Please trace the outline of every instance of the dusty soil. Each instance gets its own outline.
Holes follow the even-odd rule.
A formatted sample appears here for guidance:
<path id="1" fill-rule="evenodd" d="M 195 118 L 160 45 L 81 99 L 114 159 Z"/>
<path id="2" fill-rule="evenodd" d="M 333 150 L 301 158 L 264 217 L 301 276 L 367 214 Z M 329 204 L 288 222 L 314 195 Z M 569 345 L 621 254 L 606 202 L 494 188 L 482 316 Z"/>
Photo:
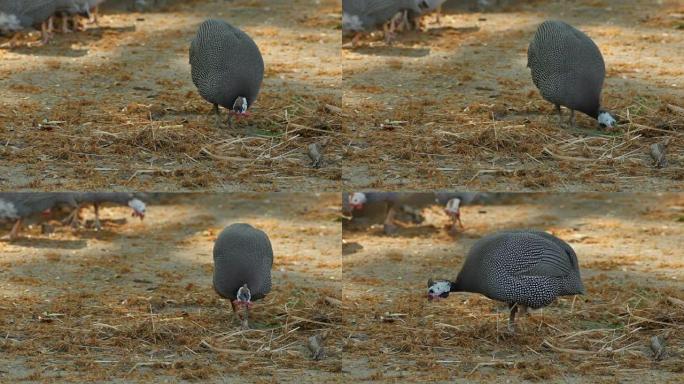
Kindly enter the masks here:
<path id="1" fill-rule="evenodd" d="M 124 189 L 170 191 L 202 189 L 228 191 L 261 190 L 336 190 L 341 176 L 339 164 L 341 150 L 339 109 L 341 102 L 340 34 L 338 29 L 341 10 L 340 0 L 296 0 L 287 2 L 270 0 L 194 0 L 190 1 L 169 1 L 170 6 L 145 13 L 104 10 L 99 26 L 90 26 L 86 32 L 57 35 L 48 46 L 0 51 L 0 185 L 4 190 Z M 251 110 L 252 116 L 232 130 L 215 128 L 210 105 L 199 96 L 191 80 L 188 59 L 189 44 L 201 22 L 210 17 L 224 19 L 244 30 L 254 38 L 264 57 L 266 72 L 260 96 Z M 311 168 L 306 148 L 313 143 L 322 144 L 325 163 L 320 169 Z"/>
<path id="2" fill-rule="evenodd" d="M 395 237 L 383 236 L 381 225 L 367 230 L 344 230 L 343 294 L 348 332 L 342 371 L 358 380 L 452 382 L 455 378 L 479 382 L 557 381 L 577 383 L 615 382 L 681 382 L 684 358 L 684 302 L 676 301 L 684 299 L 684 194 L 541 194 L 511 196 L 505 203 L 463 207 L 462 216 L 466 229 L 455 237 L 449 236 L 444 227 L 448 220 L 437 207 L 425 210 L 426 222 L 421 225 L 406 225 Z M 426 283 L 429 278 L 455 278 L 467 251 L 477 239 L 493 231 L 513 228 L 533 228 L 549 231 L 570 243 L 578 255 L 587 295 L 563 298 L 523 319 L 515 336 L 506 335 L 507 308 L 479 294 L 453 294 L 445 300 L 430 303 L 426 298 Z M 648 342 L 653 335 L 666 335 L 668 356 L 655 362 Z"/>
<path id="3" fill-rule="evenodd" d="M 57 225 L 55 234 L 42 235 L 38 226 L 28 229 L 23 239 L 13 243 L 0 242 L 0 382 L 55 382 L 176 382 L 182 379 L 229 383 L 238 382 L 320 382 L 335 379 L 341 368 L 340 307 L 336 304 L 341 298 L 340 224 L 338 219 L 340 204 L 339 194 L 252 194 L 206 195 L 165 195 L 163 205 L 151 204 L 145 221 L 126 221 L 130 211 L 124 207 L 103 209 L 104 231 L 96 232 L 87 228 L 76 231 Z M 268 233 L 274 249 L 273 290 L 265 299 L 256 302 L 251 314 L 252 330 L 241 331 L 228 302 L 219 298 L 212 288 L 212 249 L 215 238 L 226 225 L 240 221 L 250 223 Z M 312 360 L 306 345 L 309 336 L 324 333 L 327 357 L 319 361 Z M 92 213 L 86 209 L 85 218 L 91 221 Z M 10 228 L 5 224 L 1 229 L 4 234 Z"/>
<path id="4" fill-rule="evenodd" d="M 611 191 L 677 190 L 683 179 L 684 144 L 681 131 L 684 126 L 684 66 L 684 9 L 680 1 L 668 0 L 657 2 L 642 0 L 615 1 L 601 0 L 539 1 L 505 1 L 506 5 L 485 14 L 450 8 L 439 26 L 431 16 L 425 33 L 409 32 L 400 35 L 394 45 L 387 46 L 380 35 L 365 37 L 359 47 L 353 48 L 345 41 L 343 68 L 346 150 L 342 183 L 349 188 L 363 188 L 429 190 L 440 188 L 512 191 L 530 190 Z M 618 116 L 621 123 L 615 130 L 599 130 L 595 121 L 585 116 L 578 117 L 578 129 L 559 128 L 553 106 L 542 99 L 532 81 L 527 65 L 527 48 L 537 26 L 546 19 L 560 19 L 571 23 L 591 36 L 602 51 L 607 67 L 607 77 L 603 92 L 603 106 Z M 650 144 L 669 140 L 669 167 L 656 169 L 649 154 Z"/>

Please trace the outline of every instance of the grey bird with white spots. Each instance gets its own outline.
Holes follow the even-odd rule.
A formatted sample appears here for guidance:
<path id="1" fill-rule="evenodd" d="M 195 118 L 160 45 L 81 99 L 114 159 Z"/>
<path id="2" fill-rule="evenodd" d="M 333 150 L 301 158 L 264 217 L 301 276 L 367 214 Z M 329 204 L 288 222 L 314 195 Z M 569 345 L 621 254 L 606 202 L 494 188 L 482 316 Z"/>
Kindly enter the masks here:
<path id="1" fill-rule="evenodd" d="M 98 231 L 102 228 L 99 217 L 99 208 L 103 205 L 109 203 L 117 205 L 129 206 L 132 210 L 131 216 L 140 218 L 140 221 L 144 219 L 146 212 L 146 204 L 133 193 L 121 192 L 84 192 L 82 193 L 75 193 L 74 197 L 78 205 L 76 209 L 70 214 L 64 222 L 69 223 L 73 226 L 78 226 L 80 210 L 89 204 L 93 205 L 95 216 L 94 226 Z"/>
<path id="2" fill-rule="evenodd" d="M 0 220 L 6 220 L 15 221 L 8 238 L 14 241 L 18 236 L 23 224 L 24 220 L 38 214 L 47 214 L 53 208 L 58 205 L 63 204 L 75 208 L 77 204 L 73 193 L 0 193 Z"/>
<path id="3" fill-rule="evenodd" d="M 554 104 L 557 110 L 562 124 L 561 105 L 571 110 L 570 125 L 575 128 L 575 110 L 582 112 L 591 117 L 598 120 L 599 125 L 603 127 L 611 127 L 616 124 L 615 118 L 608 112 L 601 108 L 601 95 L 606 72 L 604 60 L 598 46 L 584 33 L 563 21 L 545 21 L 538 28 L 528 48 L 528 66 L 531 70 L 532 79 L 544 99 Z"/>
<path id="4" fill-rule="evenodd" d="M 528 307 L 535 309 L 549 305 L 559 296 L 584 294 L 585 290 L 580 275 L 578 260 L 574 250 L 564 241 L 548 233 L 539 231 L 504 231 L 489 235 L 477 241 L 470 250 L 460 272 L 455 280 L 428 280 L 428 299 L 447 298 L 451 292 L 470 292 L 483 294 L 491 299 L 507 303 L 510 308 L 510 314 L 508 328 L 510 332 L 515 332 L 515 316 L 519 309 L 523 315 Z"/>
<path id="5" fill-rule="evenodd" d="M 16 41 L 21 31 L 34 27 L 40 28 L 42 40 L 32 45 L 40 45 L 45 44 L 49 41 L 50 35 L 52 17 L 56 9 L 56 0 L 0 0 L 0 34 L 9 34 L 14 37 L 6 44 L 12 47 L 16 46 Z"/>
<path id="6" fill-rule="evenodd" d="M 266 233 L 245 223 L 236 223 L 225 228 L 216 240 L 213 251 L 214 264 L 213 285 L 216 292 L 221 296 L 231 301 L 232 309 L 242 321 L 243 328 L 248 328 L 248 315 L 253 301 L 263 298 L 271 291 L 271 270 L 273 262 L 273 253 L 270 241 Z M 240 306 L 244 308 L 244 317 L 239 314 Z"/>
<path id="7" fill-rule="evenodd" d="M 343 11 L 342 28 L 344 34 L 353 33 L 354 37 L 351 45 L 356 46 L 360 38 L 364 32 L 370 32 L 382 27 L 384 31 L 386 42 L 390 43 L 394 36 L 395 18 L 399 19 L 403 16 L 403 11 L 407 10 L 417 13 L 421 13 L 420 9 L 416 4 L 415 0 L 342 0 Z"/>
<path id="8" fill-rule="evenodd" d="M 241 30 L 221 20 L 209 19 L 202 23 L 190 47 L 190 62 L 192 79 L 200 94 L 204 99 L 213 104 L 217 127 L 221 126 L 219 106 L 229 109 L 228 120 L 228 125 L 232 126 L 231 117 L 232 113 L 238 118 L 247 115 L 247 111 L 255 102 L 260 90 L 264 73 L 264 63 L 260 50 L 251 37 Z"/>

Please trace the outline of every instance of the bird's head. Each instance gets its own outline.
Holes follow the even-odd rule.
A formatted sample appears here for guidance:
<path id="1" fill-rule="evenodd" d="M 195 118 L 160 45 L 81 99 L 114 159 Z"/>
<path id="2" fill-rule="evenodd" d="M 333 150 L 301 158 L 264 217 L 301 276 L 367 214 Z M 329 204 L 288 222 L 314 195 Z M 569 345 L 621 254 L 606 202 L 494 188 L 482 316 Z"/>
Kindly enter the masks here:
<path id="1" fill-rule="evenodd" d="M 447 298 L 451 290 L 452 283 L 448 280 L 435 280 L 429 279 L 428 284 L 428 300 Z"/>
<path id="2" fill-rule="evenodd" d="M 365 194 L 361 192 L 355 192 L 350 196 L 349 203 L 353 211 L 354 210 L 359 210 L 363 209 L 364 204 L 367 202 L 367 198 Z"/>
<path id="3" fill-rule="evenodd" d="M 233 105 L 232 112 L 237 116 L 242 116 L 249 115 L 247 111 L 249 106 L 248 103 L 247 98 L 241 96 L 236 98 Z"/>
<path id="4" fill-rule="evenodd" d="M 236 294 L 236 299 L 232 302 L 238 306 L 245 306 L 249 309 L 252 305 L 251 298 L 251 292 L 249 289 L 247 284 L 245 284 L 239 288 Z"/>
<path id="5" fill-rule="evenodd" d="M 458 198 L 453 198 L 448 201 L 444 209 L 444 212 L 450 217 L 455 218 L 459 216 L 460 216 L 460 206 L 461 200 Z"/>
<path id="6" fill-rule="evenodd" d="M 617 121 L 609 112 L 604 110 L 600 110 L 597 119 L 598 121 L 600 126 L 604 128 L 612 128 L 617 122 Z"/>
<path id="7" fill-rule="evenodd" d="M 133 209 L 132 216 L 133 217 L 139 217 L 141 221 L 145 218 L 146 207 L 145 203 L 138 199 L 133 199 L 128 202 L 128 206 Z"/>

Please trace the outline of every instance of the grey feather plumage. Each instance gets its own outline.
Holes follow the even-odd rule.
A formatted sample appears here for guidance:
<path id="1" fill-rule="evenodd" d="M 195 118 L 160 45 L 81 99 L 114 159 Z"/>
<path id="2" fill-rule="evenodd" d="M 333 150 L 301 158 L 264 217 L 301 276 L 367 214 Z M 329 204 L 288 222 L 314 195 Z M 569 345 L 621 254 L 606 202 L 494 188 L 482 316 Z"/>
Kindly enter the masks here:
<path id="1" fill-rule="evenodd" d="M 244 32 L 223 21 L 210 19 L 202 23 L 190 46 L 190 59 L 192 79 L 201 96 L 210 103 L 232 109 L 237 97 L 245 97 L 250 108 L 256 100 L 260 90 L 264 72 L 264 64 L 262 56 L 256 43 Z"/>
<path id="2" fill-rule="evenodd" d="M 76 193 L 75 198 L 78 203 L 92 203 L 96 204 L 105 203 L 111 203 L 123 205 L 127 205 L 130 201 L 136 198 L 136 194 L 125 192 L 85 192 L 81 193 Z"/>
<path id="3" fill-rule="evenodd" d="M 343 12 L 343 32 L 365 32 L 374 30 L 381 26 L 388 21 L 400 11 L 409 10 L 418 13 L 422 12 L 414 0 L 342 0 Z"/>
<path id="4" fill-rule="evenodd" d="M 506 231 L 489 235 L 477 241 L 470 251 L 458 276 L 452 287 L 452 291 L 463 291 L 480 293 L 492 299 L 512 304 L 518 304 L 533 308 L 539 308 L 550 304 L 559 296 L 579 294 L 584 292 L 577 257 L 572 248 L 562 240 L 545 232 L 533 231 Z"/>
<path id="5" fill-rule="evenodd" d="M 528 66 L 531 70 L 533 82 L 539 90 L 544 99 L 558 106 L 564 106 L 572 110 L 578 110 L 594 118 L 598 118 L 601 108 L 601 94 L 605 76 L 605 64 L 599 48 L 587 35 L 570 25 L 560 21 L 545 21 L 538 28 L 528 49 Z"/>
<path id="6" fill-rule="evenodd" d="M 73 193 L 62 193 L 57 192 L 53 193 L 0 193 L 0 219 L 11 220 L 15 220 L 29 217 L 47 210 L 61 204 L 67 205 L 72 207 L 76 207 L 76 201 Z"/>
<path id="7" fill-rule="evenodd" d="M 273 262 L 273 252 L 269 238 L 264 232 L 255 228 L 248 224 L 240 223 L 230 225 L 222 231 L 215 243 L 213 251 L 214 265 L 213 285 L 216 292 L 222 296 L 234 301 L 239 288 L 246 284 L 250 290 L 252 300 L 263 298 L 271 289 L 271 270 Z"/>
<path id="8" fill-rule="evenodd" d="M 56 10 L 56 0 L 0 0 L 0 32 L 5 33 L 10 33 L 15 32 L 41 24 L 53 15 Z"/>

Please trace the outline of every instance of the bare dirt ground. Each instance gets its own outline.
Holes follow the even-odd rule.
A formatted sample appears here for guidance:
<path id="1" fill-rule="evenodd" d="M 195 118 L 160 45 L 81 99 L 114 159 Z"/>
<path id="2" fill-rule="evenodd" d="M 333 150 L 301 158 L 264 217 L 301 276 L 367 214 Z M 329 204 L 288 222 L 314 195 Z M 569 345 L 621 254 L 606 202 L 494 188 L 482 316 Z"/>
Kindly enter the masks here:
<path id="1" fill-rule="evenodd" d="M 684 127 L 684 66 L 684 9 L 680 1 L 668 0 L 655 2 L 644 0 L 612 1 L 602 0 L 540 1 L 508 1 L 506 6 L 484 14 L 450 8 L 438 26 L 430 16 L 426 33 L 408 32 L 400 35 L 394 45 L 388 47 L 379 35 L 364 38 L 360 47 L 343 49 L 343 75 L 346 151 L 343 163 L 343 186 L 350 188 L 431 190 L 439 188 L 511 191 L 534 190 L 590 191 L 595 190 L 612 191 L 677 190 L 683 179 L 684 149 L 681 132 Z M 578 117 L 578 129 L 559 128 L 553 105 L 543 100 L 532 82 L 527 63 L 527 48 L 537 26 L 546 19 L 561 19 L 586 32 L 601 48 L 607 67 L 607 76 L 603 91 L 603 106 L 619 117 L 621 124 L 613 131 L 599 130 L 595 121 L 585 116 Z M 669 167 L 656 169 L 649 154 L 650 144 L 670 142 L 668 151 Z"/>
<path id="2" fill-rule="evenodd" d="M 198 189 L 228 191 L 261 190 L 336 190 L 341 176 L 339 164 L 341 150 L 339 109 L 341 102 L 340 32 L 338 28 L 341 10 L 340 0 L 296 0 L 292 1 L 256 0 L 196 0 L 171 2 L 170 6 L 147 13 L 135 13 L 104 9 L 99 26 L 92 26 L 84 33 L 58 34 L 48 46 L 0 51 L 0 188 L 7 190 L 53 190 L 94 189 L 178 191 Z M 223 19 L 243 29 L 254 38 L 264 57 L 266 72 L 261 94 L 251 110 L 251 117 L 232 130 L 215 128 L 210 105 L 199 96 L 191 80 L 188 59 L 189 44 L 201 22 L 210 17 Z M 307 154 L 307 146 L 313 143 L 322 144 L 325 163 L 320 169 L 313 169 Z"/>
<path id="3" fill-rule="evenodd" d="M 684 271 L 684 194 L 523 194 L 510 197 L 505 203 L 463 207 L 462 217 L 466 230 L 454 238 L 444 230 L 448 218 L 436 207 L 425 211 L 426 223 L 404 226 L 395 237 L 383 236 L 381 225 L 365 230 L 344 229 L 343 294 L 348 331 L 342 371 L 361 381 L 379 381 L 460 382 L 507 382 L 534 381 L 581 383 L 626 382 L 680 382 L 684 371 L 684 301 Z M 523 319 L 515 336 L 506 335 L 507 308 L 483 296 L 474 294 L 453 294 L 445 300 L 430 303 L 426 298 L 426 283 L 429 278 L 455 278 L 467 252 L 476 240 L 494 230 L 532 228 L 548 231 L 569 242 L 578 255 L 587 295 L 563 298 Z M 668 356 L 655 362 L 648 341 L 655 335 L 666 335 Z"/>
<path id="4" fill-rule="evenodd" d="M 103 210 L 105 225 L 101 233 L 86 229 L 76 231 L 57 225 L 55 234 L 42 235 L 39 228 L 28 229 L 24 238 L 12 243 L 0 240 L 0 382 L 176 382 L 183 380 L 230 383 L 255 382 L 320 382 L 334 380 L 340 370 L 341 336 L 338 329 L 341 322 L 341 280 L 339 194 L 240 194 L 212 195 L 168 195 L 162 204 L 150 204 L 145 221 L 121 221 L 130 214 L 127 208 L 108 208 Z M 274 250 L 273 289 L 265 299 L 257 301 L 251 313 L 251 330 L 241 331 L 228 302 L 219 298 L 212 288 L 212 248 L 216 237 L 224 227 L 235 222 L 248 222 L 269 234 Z M 306 345 L 309 336 L 325 333 L 327 357 L 319 361 L 312 360 Z M 91 210 L 85 210 L 86 219 L 92 220 Z M 10 228 L 5 224 L 1 229 L 4 234 Z"/>

